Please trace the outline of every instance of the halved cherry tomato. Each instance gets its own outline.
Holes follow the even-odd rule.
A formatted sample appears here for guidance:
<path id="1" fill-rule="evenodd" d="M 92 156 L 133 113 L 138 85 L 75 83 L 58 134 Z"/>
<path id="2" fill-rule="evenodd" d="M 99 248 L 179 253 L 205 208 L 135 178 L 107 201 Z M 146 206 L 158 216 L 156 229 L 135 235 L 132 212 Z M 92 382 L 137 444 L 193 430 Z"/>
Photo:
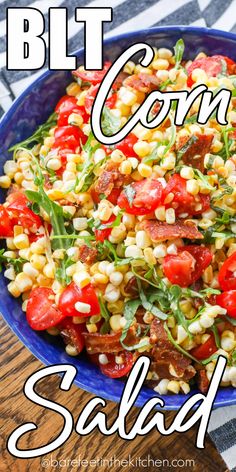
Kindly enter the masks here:
<path id="1" fill-rule="evenodd" d="M 116 187 L 112 189 L 112 190 L 108 197 L 107 195 L 107 200 L 111 202 L 114 206 L 115 205 L 117 204 L 118 198 L 121 192 L 121 188 L 116 188 Z"/>
<path id="2" fill-rule="evenodd" d="M 190 88 L 192 86 L 194 82 L 192 79 L 191 75 L 194 69 L 199 68 L 203 70 L 207 73 L 208 77 L 215 77 L 221 73 L 222 73 L 223 67 L 223 62 L 221 61 L 225 61 L 227 66 L 228 73 L 231 73 L 232 66 L 236 63 L 233 61 L 226 56 L 218 55 L 213 55 L 215 56 L 206 57 L 198 59 L 192 62 L 192 64 L 187 68 L 188 76 L 187 84 Z"/>
<path id="3" fill-rule="evenodd" d="M 111 154 L 111 153 L 114 149 L 114 148 L 119 150 L 127 157 L 137 157 L 137 155 L 133 149 L 134 144 L 138 141 L 138 138 L 132 133 L 131 132 L 128 136 L 118 143 L 113 146 L 109 147 L 110 146 L 103 146 L 107 154 Z"/>
<path id="4" fill-rule="evenodd" d="M 58 305 L 60 309 L 64 316 L 89 317 L 100 313 L 100 308 L 97 296 L 95 291 L 91 284 L 88 285 L 82 288 L 78 287 L 74 282 L 71 282 L 69 286 L 67 286 L 60 296 Z M 90 309 L 89 313 L 80 312 L 74 307 L 77 302 L 85 303 L 90 305 Z"/>
<path id="5" fill-rule="evenodd" d="M 74 324 L 71 318 L 65 318 L 60 324 L 59 326 L 60 332 L 64 340 L 65 344 L 69 344 L 75 347 L 79 354 L 83 349 L 85 344 L 83 335 L 81 333 L 85 331 L 86 327 L 85 323 L 79 324 Z"/>
<path id="6" fill-rule="evenodd" d="M 18 223 L 25 228 L 29 229 L 33 228 L 38 229 L 42 224 L 41 218 L 32 211 L 29 207 L 29 201 L 24 193 L 19 191 L 12 192 L 7 198 L 7 201 L 9 204 L 7 208 L 7 211 L 11 220 L 14 225 Z"/>
<path id="7" fill-rule="evenodd" d="M 85 99 L 85 108 L 88 113 L 91 114 L 92 107 L 100 85 L 98 84 L 93 86 L 91 86 L 88 90 Z M 113 93 L 110 94 L 106 100 L 105 103 L 106 106 L 111 109 L 114 108 L 115 104 L 117 100 L 117 94 L 113 92 Z"/>
<path id="8" fill-rule="evenodd" d="M 72 152 L 75 152 L 76 148 L 81 144 L 79 143 L 85 144 L 87 140 L 87 136 L 85 136 L 83 132 L 78 127 L 70 125 L 66 125 L 68 126 L 63 126 L 55 128 L 54 136 L 55 140 L 52 149 L 59 148 L 67 148 L 72 150 Z"/>
<path id="9" fill-rule="evenodd" d="M 59 127 L 68 125 L 68 119 L 71 113 L 75 113 L 81 115 L 85 124 L 88 122 L 89 116 L 86 112 L 84 107 L 82 106 L 77 105 L 77 101 L 76 97 L 72 96 L 64 95 L 59 101 L 56 106 L 55 111 L 58 115 L 57 124 Z"/>
<path id="10" fill-rule="evenodd" d="M 226 291 L 216 296 L 216 304 L 226 309 L 229 317 L 236 318 L 236 290 L 228 290 L 230 291 Z"/>
<path id="11" fill-rule="evenodd" d="M 129 135 L 120 142 L 115 145 L 115 148 L 119 150 L 127 157 L 137 156 L 133 148 L 134 144 L 138 141 L 138 138 L 132 133 L 129 134 Z"/>
<path id="12" fill-rule="evenodd" d="M 73 70 L 73 75 L 80 78 L 81 80 L 85 82 L 89 82 L 94 85 L 98 84 L 101 82 L 109 68 L 111 67 L 111 62 L 106 61 L 102 70 L 94 70 L 94 71 L 82 69 L 80 68 L 74 71 Z"/>
<path id="13" fill-rule="evenodd" d="M 221 267 L 221 268 L 219 272 L 218 279 L 221 289 L 225 291 L 231 290 L 235 290 L 236 288 L 236 278 L 234 272 L 235 274 L 236 268 L 236 252 L 234 252 L 228 259 L 227 258 Z"/>
<path id="14" fill-rule="evenodd" d="M 4 238 L 13 236 L 13 225 L 10 218 L 8 213 L 6 209 L 3 205 L 0 205 L 0 237 L 4 237 Z"/>
<path id="15" fill-rule="evenodd" d="M 209 249 L 205 247 L 194 245 L 189 245 L 182 247 L 178 248 L 178 252 L 177 255 L 169 255 L 165 256 L 163 263 L 163 270 L 165 275 L 172 284 L 176 284 L 182 287 L 187 287 L 192 284 L 197 280 L 198 280 L 206 268 L 210 264 L 212 259 L 212 255 Z"/>
<path id="16" fill-rule="evenodd" d="M 215 340 L 214 335 L 210 335 L 206 342 L 194 348 L 190 351 L 192 356 L 194 356 L 196 359 L 201 360 L 207 359 L 209 357 L 217 351 L 217 347 L 215 343 Z"/>
<path id="17" fill-rule="evenodd" d="M 32 329 L 37 330 L 45 330 L 57 325 L 65 316 L 55 304 L 55 295 L 51 288 L 43 287 L 37 287 L 32 290 L 27 304 L 26 317 L 28 323 Z"/>
<path id="18" fill-rule="evenodd" d="M 94 231 L 96 239 L 96 241 L 105 242 L 103 241 L 107 240 L 111 233 L 112 229 L 112 227 L 109 227 L 111 224 L 115 219 L 115 215 L 112 215 L 107 222 L 106 222 L 103 224 L 108 226 L 108 227 L 109 228 L 99 229 L 95 229 Z"/>
<path id="19" fill-rule="evenodd" d="M 188 216 L 196 215 L 205 211 L 210 208 L 210 195 L 199 194 L 196 198 L 187 191 L 186 184 L 186 180 L 178 174 L 174 174 L 169 180 L 168 183 L 163 192 L 163 203 L 168 195 L 173 192 L 174 197 L 170 204 L 165 205 L 167 208 L 172 206 L 175 208 L 175 212 L 177 216 L 187 213 Z M 201 205 L 201 209 L 197 209 L 199 204 Z"/>
<path id="20" fill-rule="evenodd" d="M 163 189 L 161 184 L 158 180 L 152 179 L 143 179 L 143 180 L 133 183 L 127 189 L 122 191 L 118 199 L 117 203 L 120 208 L 125 210 L 127 213 L 137 215 L 144 215 L 150 213 L 156 209 L 160 205 L 162 196 L 162 191 Z M 130 203 L 127 196 L 129 191 L 130 195 L 131 193 L 132 203 Z M 134 196 L 132 195 L 134 192 Z"/>
<path id="21" fill-rule="evenodd" d="M 111 378 L 118 378 L 126 376 L 130 371 L 132 367 L 134 362 L 133 355 L 131 352 L 125 351 L 121 353 L 123 357 L 124 355 L 124 361 L 122 364 L 118 364 L 115 362 L 115 358 L 114 354 L 105 354 L 108 358 L 108 363 L 104 365 L 100 364 L 100 369 L 104 375 L 105 375 Z"/>

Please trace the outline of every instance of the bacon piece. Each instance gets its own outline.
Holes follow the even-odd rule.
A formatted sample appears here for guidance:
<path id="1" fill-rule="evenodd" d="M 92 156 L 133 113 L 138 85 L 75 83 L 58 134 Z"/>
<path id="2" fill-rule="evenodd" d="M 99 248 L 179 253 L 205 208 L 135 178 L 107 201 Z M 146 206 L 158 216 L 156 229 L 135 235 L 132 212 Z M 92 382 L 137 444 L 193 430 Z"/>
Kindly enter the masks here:
<path id="1" fill-rule="evenodd" d="M 138 289 L 137 280 L 135 276 L 132 276 L 127 283 L 124 288 L 124 292 L 130 297 L 137 297 L 138 293 Z"/>
<path id="2" fill-rule="evenodd" d="M 142 73 L 138 74 L 134 74 L 128 77 L 124 80 L 124 86 L 129 87 L 141 92 L 148 93 L 159 88 L 161 82 L 160 81 L 155 75 L 150 75 L 145 73 Z"/>
<path id="3" fill-rule="evenodd" d="M 104 194 L 108 197 L 112 191 L 114 187 L 119 188 L 123 186 L 126 181 L 126 176 L 123 175 L 119 172 L 118 167 L 119 169 L 119 164 L 111 161 L 108 161 L 102 173 L 99 177 L 97 181 L 94 186 L 95 191 L 99 194 Z"/>
<path id="4" fill-rule="evenodd" d="M 204 172 L 204 160 L 205 154 L 209 153 L 211 146 L 213 138 L 213 134 L 209 135 L 199 134 L 190 137 L 186 136 L 182 136 L 179 140 L 177 146 L 177 151 L 181 154 L 181 158 L 185 164 L 193 167 L 198 169 L 202 172 Z"/>
<path id="5" fill-rule="evenodd" d="M 156 221 L 152 220 L 145 220 L 140 223 L 140 229 L 146 230 L 154 244 L 156 242 L 167 240 L 173 240 L 179 238 L 187 238 L 192 240 L 197 239 L 203 239 L 203 235 L 199 232 L 195 224 L 187 220 L 182 220 L 177 220 L 174 224 L 169 224 L 165 222 Z"/>
<path id="6" fill-rule="evenodd" d="M 82 263 L 92 264 L 95 260 L 97 256 L 97 250 L 94 248 L 90 247 L 86 245 L 82 245 L 79 249 L 79 258 Z"/>
<path id="7" fill-rule="evenodd" d="M 207 377 L 205 369 L 201 369 L 198 371 L 197 380 L 197 381 L 199 389 L 202 393 L 206 393 L 208 389 L 209 383 L 209 381 Z"/>
<path id="8" fill-rule="evenodd" d="M 188 380 L 194 376 L 196 372 L 191 364 L 191 360 L 180 353 L 173 345 L 168 339 L 168 337 L 162 322 L 155 317 L 151 325 L 150 332 L 150 342 L 155 345 L 151 352 L 152 358 L 151 370 L 155 371 L 160 378 L 173 378 L 177 379 Z M 177 375 L 173 375 L 172 367 Z"/>
<path id="9" fill-rule="evenodd" d="M 87 350 L 89 354 L 104 353 L 117 353 L 123 351 L 124 349 L 120 342 L 121 331 L 114 334 L 107 334 L 103 335 L 99 333 L 82 333 L 84 337 L 85 341 L 85 345 Z M 137 343 L 138 341 L 135 333 L 135 329 L 133 327 L 128 330 L 128 332 L 124 342 L 126 345 L 131 346 Z"/>

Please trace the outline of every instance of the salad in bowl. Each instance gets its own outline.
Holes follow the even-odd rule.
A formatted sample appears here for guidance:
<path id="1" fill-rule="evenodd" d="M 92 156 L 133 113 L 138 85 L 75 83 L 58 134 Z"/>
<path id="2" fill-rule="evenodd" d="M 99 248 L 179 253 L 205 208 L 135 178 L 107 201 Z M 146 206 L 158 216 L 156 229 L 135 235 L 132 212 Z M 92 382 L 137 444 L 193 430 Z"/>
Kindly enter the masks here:
<path id="1" fill-rule="evenodd" d="M 149 67 L 144 68 L 132 61 L 128 62 L 114 83 L 104 106 L 102 120 L 103 133 L 112 136 L 122 127 L 153 90 L 169 91 L 190 90 L 202 83 L 215 93 L 222 88 L 230 89 L 232 96 L 227 116 L 228 126 L 219 126 L 213 113 L 205 126 L 196 122 L 200 102 L 195 101 L 182 127 L 176 127 L 173 120 L 174 105 L 163 124 L 155 129 L 147 129 L 138 124 L 124 140 L 113 146 L 104 146 L 96 140 L 91 130 L 90 119 L 93 104 L 100 83 L 112 63 L 106 62 L 102 71 L 86 71 L 81 65 L 72 75 L 72 80 L 47 121 L 38 128 L 32 136 L 11 147 L 12 157 L 4 163 L 4 174 L 0 178 L 0 186 L 6 190 L 5 200 L 0 207 L 0 235 L 6 242 L 0 257 L 9 292 L 14 297 L 22 299 L 22 307 L 31 330 L 44 331 L 64 341 L 66 354 L 77 357 L 85 350 L 92 363 L 97 365 L 105 376 L 118 379 L 127 376 L 138 356 L 144 354 L 152 360 L 146 382 L 158 393 L 188 394 L 196 385 L 206 393 L 219 353 L 228 359 L 221 386 L 236 386 L 236 97 L 236 63 L 230 58 L 219 54 L 210 56 L 201 51 L 193 60 L 183 59 L 184 43 L 180 38 L 174 49 L 164 48 L 155 49 L 155 56 Z M 158 113 L 158 102 L 150 112 Z"/>

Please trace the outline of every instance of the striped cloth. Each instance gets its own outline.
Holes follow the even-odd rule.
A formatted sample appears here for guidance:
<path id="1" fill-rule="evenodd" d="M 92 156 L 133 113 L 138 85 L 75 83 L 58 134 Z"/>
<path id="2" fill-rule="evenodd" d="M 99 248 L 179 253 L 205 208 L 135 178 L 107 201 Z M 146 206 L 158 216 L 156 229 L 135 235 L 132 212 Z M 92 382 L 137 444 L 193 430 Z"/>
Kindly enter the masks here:
<path id="1" fill-rule="evenodd" d="M 10 107 L 12 100 L 24 90 L 42 71 L 35 73 L 27 71 L 7 71 L 5 66 L 6 36 L 6 7 L 21 7 L 30 6 L 38 9 L 45 15 L 46 23 L 45 42 L 48 38 L 47 30 L 48 26 L 47 13 L 49 7 L 67 7 L 68 11 L 69 23 L 68 27 L 69 47 L 70 52 L 83 46 L 83 25 L 74 22 L 74 7 L 101 7 L 108 6 L 113 8 L 113 24 L 105 24 L 105 33 L 106 37 L 125 32 L 153 26 L 174 25 L 188 25 L 203 26 L 236 32 L 236 0 L 176 0 L 167 2 L 166 0 L 111 0 L 107 2 L 103 0 L 72 0 L 68 1 L 58 0 L 37 0 L 33 2 L 27 2 L 27 0 L 0 0 L 0 115 Z M 213 412 L 209 425 L 209 433 L 230 470 L 236 472 L 236 406 L 219 409 Z"/>

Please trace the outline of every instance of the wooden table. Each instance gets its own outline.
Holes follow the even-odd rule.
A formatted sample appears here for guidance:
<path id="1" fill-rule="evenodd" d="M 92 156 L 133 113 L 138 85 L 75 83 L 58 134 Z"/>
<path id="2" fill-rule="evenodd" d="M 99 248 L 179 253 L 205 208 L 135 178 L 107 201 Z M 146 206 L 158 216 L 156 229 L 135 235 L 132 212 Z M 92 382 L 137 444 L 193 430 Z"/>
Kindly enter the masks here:
<path id="1" fill-rule="evenodd" d="M 1 424 L 0 448 L 2 455 L 0 462 L 0 472 L 9 472 L 72 471 L 115 471 L 138 471 L 147 470 L 151 472 L 170 470 L 171 467 L 166 467 L 167 462 L 154 466 L 151 460 L 166 459 L 170 461 L 174 459 L 181 460 L 180 467 L 174 466 L 175 471 L 189 471 L 224 472 L 226 468 L 220 456 L 216 450 L 209 437 L 207 437 L 205 450 L 198 451 L 194 446 L 195 428 L 185 434 L 175 434 L 168 437 L 161 436 L 155 431 L 144 437 L 138 437 L 132 441 L 125 441 L 116 436 L 104 437 L 97 430 L 86 437 L 80 437 L 74 432 L 64 446 L 45 457 L 26 460 L 16 459 L 9 454 L 6 448 L 6 441 L 10 433 L 20 424 L 31 421 L 35 422 L 38 426 L 38 431 L 25 436 L 19 443 L 19 448 L 35 448 L 41 446 L 54 439 L 61 430 L 63 422 L 59 415 L 44 409 L 26 399 L 22 391 L 23 385 L 28 376 L 43 366 L 21 343 L 6 325 L 2 319 L 0 323 L 1 343 L 1 412 L 0 416 Z M 83 406 L 93 396 L 74 386 L 67 392 L 63 392 L 58 388 L 59 378 L 54 376 L 40 382 L 37 389 L 38 393 L 67 407 L 73 414 L 75 422 Z M 88 466 L 86 461 L 98 459 L 116 460 L 115 465 L 109 467 L 106 462 L 95 467 L 93 462 Z M 118 406 L 114 403 L 109 402 L 106 410 L 112 422 L 116 416 Z M 140 459 L 140 466 L 135 467 L 122 465 L 121 461 L 126 459 L 130 456 L 131 461 Z M 138 409 L 134 408 L 129 420 L 133 421 L 137 414 Z M 194 467 L 188 463 L 183 467 L 183 460 L 194 460 Z M 173 417 L 174 413 L 170 412 L 166 415 L 170 421 Z M 147 462 L 141 462 L 144 458 L 149 460 L 149 467 L 145 466 Z M 60 465 L 55 461 L 61 461 Z"/>

